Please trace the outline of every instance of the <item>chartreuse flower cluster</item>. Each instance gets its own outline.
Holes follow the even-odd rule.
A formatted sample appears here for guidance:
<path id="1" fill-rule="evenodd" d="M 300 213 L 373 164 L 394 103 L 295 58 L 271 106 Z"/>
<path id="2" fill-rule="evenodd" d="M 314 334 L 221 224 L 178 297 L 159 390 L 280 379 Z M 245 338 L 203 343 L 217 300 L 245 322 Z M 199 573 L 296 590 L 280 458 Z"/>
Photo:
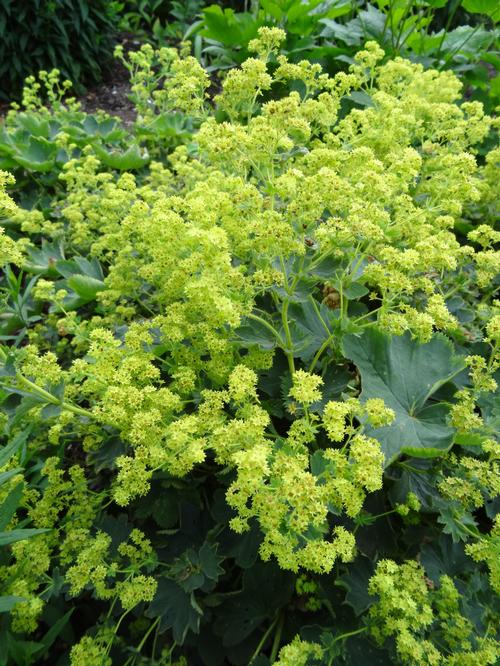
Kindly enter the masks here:
<path id="1" fill-rule="evenodd" d="M 45 533 L 14 543 L 0 570 L 5 595 L 22 598 L 12 606 L 10 627 L 15 634 L 36 632 L 51 605 L 48 581 L 56 573 L 67 604 L 94 602 L 99 614 L 71 650 L 71 664 L 173 663 L 177 648 L 212 615 L 218 643 L 235 645 L 225 632 L 232 615 L 254 605 L 260 620 L 242 618 L 249 644 L 264 621 L 279 627 L 272 650 L 279 664 L 294 666 L 346 657 L 340 646 L 350 631 L 334 635 L 331 647 L 308 640 L 260 601 L 231 600 L 250 589 L 253 562 L 247 552 L 252 538 L 265 565 L 306 577 L 282 604 L 301 608 L 296 599 L 307 595 L 311 626 L 336 621 L 338 590 L 327 589 L 340 576 L 350 590 L 365 549 L 376 558 L 365 530 L 388 520 L 368 590 L 371 598 L 361 630 L 402 664 L 495 664 L 494 621 L 485 611 L 475 626 L 466 616 L 466 605 L 487 606 L 483 578 L 475 579 L 477 598 L 469 600 L 466 583 L 444 574 L 433 584 L 415 558 L 421 545 L 436 542 L 442 527 L 456 541 L 465 560 L 489 571 L 491 587 L 498 590 L 498 523 L 492 524 L 492 501 L 499 493 L 495 410 L 500 330 L 500 304 L 494 298 L 500 261 L 494 228 L 499 149 L 488 152 L 484 142 L 498 123 L 476 102 L 461 102 L 461 83 L 451 72 L 430 70 L 400 58 L 386 62 L 378 44 L 369 41 L 346 72 L 331 76 L 307 61 L 292 63 L 278 53 L 285 33 L 264 27 L 249 47 L 254 56 L 226 75 L 212 105 L 207 98 L 208 76 L 195 59 L 181 51 L 144 46 L 135 54 L 118 53 L 130 69 L 141 126 L 160 127 L 162 114 L 183 113 L 194 133 L 162 159 L 166 147 L 159 138 L 150 152 L 158 159 L 133 171 L 108 169 L 91 144 L 65 162 L 54 201 L 28 210 L 17 206 L 4 191 L 12 179 L 0 171 L 0 218 L 9 220 L 8 231 L 0 236 L 0 261 L 37 274 L 15 335 L 7 333 L 13 349 L 2 349 L 1 400 L 7 400 L 5 438 L 24 437 L 24 443 L 0 472 L 14 470 L 2 500 L 22 481 L 19 504 L 5 528 L 27 520 Z M 446 334 L 469 370 L 426 386 L 408 412 L 395 393 L 365 397 L 366 384 L 343 354 L 342 336 L 375 329 L 416 348 Z M 388 431 L 418 452 L 389 459 L 383 440 Z M 415 369 L 391 368 L 375 372 L 378 386 Z M 182 554 L 188 564 L 181 574 L 172 574 L 171 562 Z M 133 648 L 126 643 L 124 628 L 138 638 Z M 424 438 L 437 427 L 439 446 Z M 38 105 L 34 86 L 24 102 Z M 266 628 L 254 643 L 266 648 Z M 225 510 L 208 504 L 225 496 Z M 207 632 L 199 646 L 216 640 Z M 223 589 L 215 587 L 226 567 Z M 27 302 L 35 314 L 28 322 Z"/>
<path id="2" fill-rule="evenodd" d="M 472 622 L 461 613 L 460 594 L 450 577 L 445 575 L 441 577 L 437 586 L 425 578 L 422 568 L 414 561 L 407 561 L 400 565 L 390 560 L 383 560 L 378 563 L 375 575 L 371 578 L 368 591 L 378 599 L 370 609 L 371 632 L 380 643 L 390 636 L 395 639 L 397 652 L 402 664 L 451 664 L 456 665 L 495 664 L 498 657 L 498 644 L 491 638 L 476 639 Z"/>
<path id="3" fill-rule="evenodd" d="M 296 570 L 301 566 L 316 572 L 330 572 L 337 557 L 346 562 L 354 558 L 355 538 L 342 526 L 335 527 L 328 538 L 329 531 L 327 517 L 332 504 L 352 517 L 360 513 L 366 493 L 381 489 L 384 458 L 377 441 L 362 434 L 362 426 L 351 428 L 351 437 L 343 449 L 331 447 L 319 452 L 324 470 L 315 475 L 310 468 L 308 449 L 315 440 L 320 427 L 317 416 L 307 412 L 307 407 L 321 399 L 322 377 L 300 370 L 294 374 L 289 396 L 302 404 L 306 414 L 292 423 L 286 439 L 272 440 L 266 432 L 269 425 L 269 415 L 257 402 L 255 392 L 257 377 L 254 371 L 240 364 L 230 373 L 228 393 L 219 392 L 219 411 L 224 401 L 236 403 L 235 419 L 227 420 L 220 411 L 220 423 L 208 438 L 207 445 L 214 450 L 217 460 L 237 468 L 237 478 L 228 489 L 227 502 L 239 513 L 230 523 L 237 532 L 248 531 L 250 518 L 256 518 L 265 536 L 259 552 L 265 560 L 274 555 L 282 568 Z M 364 408 L 354 399 L 349 407 L 360 414 L 371 413 L 376 422 L 390 422 L 392 416 L 382 401 L 371 401 Z M 210 395 L 212 419 L 216 418 L 214 397 Z M 332 420 L 326 417 L 325 430 L 331 435 Z M 325 408 L 325 415 L 337 403 L 329 402 Z M 204 416 L 204 404 L 199 408 Z"/>
<path id="4" fill-rule="evenodd" d="M 145 44 L 136 52 L 131 52 L 125 58 L 123 46 L 119 45 L 115 49 L 115 54 L 127 68 L 130 74 L 131 89 L 136 107 L 142 121 L 152 121 L 157 113 L 182 111 L 194 116 L 204 115 L 206 91 L 210 78 L 195 58 L 190 55 L 188 44 L 180 53 L 174 48 L 163 47 L 156 51 L 150 44 Z"/>
<path id="5" fill-rule="evenodd" d="M 10 237 L 5 234 L 3 227 L 0 227 L 0 265 L 12 264 L 19 265 L 23 263 L 22 244 L 18 241 L 17 243 Z M 14 179 L 9 173 L 0 170 L 0 220 L 15 214 L 17 210 L 16 204 L 10 196 L 5 191 L 7 186 L 13 184 Z"/>

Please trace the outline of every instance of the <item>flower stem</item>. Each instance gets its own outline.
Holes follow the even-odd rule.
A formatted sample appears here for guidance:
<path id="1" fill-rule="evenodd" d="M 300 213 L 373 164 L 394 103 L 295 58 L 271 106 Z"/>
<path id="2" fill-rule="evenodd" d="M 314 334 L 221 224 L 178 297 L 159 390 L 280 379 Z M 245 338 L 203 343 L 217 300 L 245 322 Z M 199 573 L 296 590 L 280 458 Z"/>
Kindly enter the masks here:
<path id="1" fill-rule="evenodd" d="M 277 623 L 279 619 L 279 615 L 278 614 L 266 631 L 265 631 L 254 652 L 249 662 L 249 666 L 250 666 L 258 656 L 265 644 L 269 636 L 273 630 Z"/>
<path id="2" fill-rule="evenodd" d="M 270 663 L 273 664 L 276 660 L 278 653 L 281 641 L 281 637 L 285 618 L 283 611 L 279 616 L 277 628 L 276 633 L 274 637 L 270 658 Z"/>

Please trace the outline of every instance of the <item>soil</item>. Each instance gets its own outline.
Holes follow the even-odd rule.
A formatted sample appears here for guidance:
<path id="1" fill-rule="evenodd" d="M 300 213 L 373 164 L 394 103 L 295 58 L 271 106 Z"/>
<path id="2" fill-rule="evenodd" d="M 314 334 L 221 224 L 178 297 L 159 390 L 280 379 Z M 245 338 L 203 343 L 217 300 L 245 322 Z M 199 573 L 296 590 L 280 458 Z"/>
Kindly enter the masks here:
<path id="1" fill-rule="evenodd" d="M 123 64 L 114 58 L 111 66 L 105 73 L 102 82 L 88 89 L 86 93 L 78 98 L 83 110 L 89 113 L 94 113 L 101 110 L 111 115 L 119 117 L 125 125 L 132 125 L 136 118 L 136 113 L 133 105 L 129 98 L 130 91 L 129 74 Z M 139 49 L 141 45 L 141 40 L 134 39 L 134 35 L 122 33 L 119 38 L 119 42 L 123 47 L 125 52 Z"/>
<path id="2" fill-rule="evenodd" d="M 99 109 L 111 115 L 119 117 L 126 126 L 133 124 L 136 118 L 136 112 L 134 107 L 128 96 L 130 92 L 129 73 L 120 62 L 114 61 L 112 67 L 101 83 L 91 88 L 82 96 L 77 98 L 82 106 L 82 110 L 88 113 L 96 113 Z"/>

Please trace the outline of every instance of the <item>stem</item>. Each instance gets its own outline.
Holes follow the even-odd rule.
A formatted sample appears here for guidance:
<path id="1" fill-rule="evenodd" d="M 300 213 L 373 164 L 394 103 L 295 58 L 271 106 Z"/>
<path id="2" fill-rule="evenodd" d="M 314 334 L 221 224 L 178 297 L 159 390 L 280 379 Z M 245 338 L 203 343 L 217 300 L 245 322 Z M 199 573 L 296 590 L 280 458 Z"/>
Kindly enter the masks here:
<path id="1" fill-rule="evenodd" d="M 292 375 L 294 374 L 295 370 L 294 359 L 292 351 L 293 345 L 287 316 L 289 303 L 287 298 L 283 303 L 282 314 L 282 318 L 283 326 L 285 333 L 287 351 L 285 352 L 288 360 L 289 369 Z"/>
<path id="2" fill-rule="evenodd" d="M 93 418 L 92 412 L 71 403 L 60 400 L 47 391 L 28 379 L 18 372 L 16 376 L 20 383 L 30 389 L 51 404 L 60 405 L 62 409 L 69 411 L 75 414 L 88 417 Z"/>
<path id="3" fill-rule="evenodd" d="M 445 39 L 448 33 L 449 28 L 452 20 L 457 10 L 461 4 L 461 0 L 459 0 L 454 6 L 452 10 L 449 14 L 448 17 L 438 48 L 436 56 L 436 60 L 440 61 L 438 60 L 441 54 L 441 50 Z"/>
<path id="4" fill-rule="evenodd" d="M 310 295 L 308 299 L 312 306 L 321 324 L 325 330 L 328 335 L 332 334 L 328 326 L 324 320 L 319 309 L 315 298 L 311 295 Z"/>
<path id="5" fill-rule="evenodd" d="M 312 373 L 319 359 L 322 354 L 332 341 L 336 334 L 332 333 L 324 342 L 319 349 L 315 355 L 312 361 L 309 369 L 309 373 Z"/>
<path id="6" fill-rule="evenodd" d="M 108 655 L 119 629 L 122 622 L 129 613 L 130 613 L 131 609 L 130 609 L 128 610 L 127 610 L 121 615 L 116 624 L 113 631 L 113 635 L 109 641 L 105 651 L 106 656 Z"/>
<path id="7" fill-rule="evenodd" d="M 428 473 L 424 470 L 413 467 L 407 463 L 405 462 L 397 462 L 396 464 L 404 469 L 414 473 L 421 474 L 425 474 Z"/>
<path id="8" fill-rule="evenodd" d="M 424 36 L 426 36 L 427 32 L 426 19 L 429 18 L 432 12 L 432 8 L 430 6 L 424 10 L 423 15 L 419 24 L 419 28 L 420 38 L 418 54 L 421 55 L 423 48 Z"/>
<path id="9" fill-rule="evenodd" d="M 290 293 L 288 281 L 288 277 L 285 262 L 282 255 L 281 257 L 281 254 L 279 258 L 281 267 L 283 273 L 285 290 L 289 295 Z"/>
<path id="10" fill-rule="evenodd" d="M 285 616 L 283 612 L 282 612 L 279 617 L 277 629 L 275 634 L 271 651 L 270 659 L 270 663 L 273 664 L 276 660 L 276 659 L 281 641 L 281 637 L 284 623 Z"/>
<path id="11" fill-rule="evenodd" d="M 362 628 L 349 632 L 342 634 L 334 639 L 334 642 L 339 642 L 337 641 L 343 640 L 351 636 L 356 635 L 365 631 L 367 631 L 368 627 L 362 627 Z"/>
<path id="12" fill-rule="evenodd" d="M 393 4 L 392 0 L 390 0 L 389 7 L 390 28 L 391 32 L 391 43 L 393 52 L 393 56 L 395 52 L 394 29 L 394 21 L 393 8 Z"/>
<path id="13" fill-rule="evenodd" d="M 254 320 L 258 322 L 264 326 L 270 331 L 271 331 L 276 338 L 280 345 L 284 347 L 283 342 L 279 333 L 271 324 L 261 317 L 252 313 L 245 315 L 249 318 Z"/>
<path id="14" fill-rule="evenodd" d="M 92 412 L 71 403 L 62 401 L 57 398 L 49 392 L 26 378 L 18 370 L 16 377 L 20 383 L 50 403 L 60 405 L 63 410 L 69 411 L 78 415 L 94 418 Z M 0 361 L 6 362 L 7 358 L 7 353 L 0 347 Z"/>
<path id="15" fill-rule="evenodd" d="M 478 532 L 474 532 L 463 523 L 460 523 L 461 527 L 471 536 L 476 539 L 480 539 L 484 538 L 482 534 Z"/>
<path id="16" fill-rule="evenodd" d="M 465 290 L 470 284 L 471 282 L 472 281 L 468 280 L 464 283 L 460 283 L 454 287 L 449 290 L 446 294 L 443 294 L 443 298 L 446 299 L 450 298 L 453 295 L 457 292 L 461 290 Z"/>
<path id="17" fill-rule="evenodd" d="M 258 656 L 265 644 L 269 636 L 276 625 L 279 619 L 279 615 L 278 614 L 266 631 L 264 633 L 249 661 L 249 666 L 253 663 L 253 662 Z"/>
<path id="18" fill-rule="evenodd" d="M 370 316 L 375 314 L 380 308 L 380 307 L 373 310 L 371 310 L 357 318 L 353 320 L 353 323 L 356 324 L 364 319 L 365 319 Z"/>
<path id="19" fill-rule="evenodd" d="M 370 517 L 374 520 L 378 519 L 378 518 L 387 516 L 397 512 L 396 508 L 373 516 Z"/>
<path id="20" fill-rule="evenodd" d="M 409 0 L 405 7 L 403 14 L 400 19 L 398 28 L 397 32 L 396 43 L 396 51 L 398 54 L 401 46 L 400 41 L 403 34 L 404 33 L 405 23 L 410 11 L 413 7 L 413 0 Z M 411 31 L 407 34 L 406 39 L 415 28 L 415 26 L 413 26 Z"/>
<path id="21" fill-rule="evenodd" d="M 160 618 L 159 616 L 151 625 L 147 632 L 145 634 L 137 648 L 137 651 L 140 652 L 146 641 L 151 633 L 156 627 L 159 624 Z"/>
<path id="22" fill-rule="evenodd" d="M 155 631 L 152 648 L 151 653 L 151 659 L 154 660 L 155 658 L 157 641 L 158 637 L 158 626 L 157 626 Z M 174 641 L 174 645 L 175 647 L 175 643 Z"/>

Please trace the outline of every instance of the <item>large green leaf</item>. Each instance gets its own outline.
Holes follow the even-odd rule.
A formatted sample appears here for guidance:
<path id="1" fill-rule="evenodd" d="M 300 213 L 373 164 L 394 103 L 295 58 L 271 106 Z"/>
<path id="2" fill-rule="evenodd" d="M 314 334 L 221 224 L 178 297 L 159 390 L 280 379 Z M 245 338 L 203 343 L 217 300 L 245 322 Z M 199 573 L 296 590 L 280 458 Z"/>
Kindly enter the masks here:
<path id="1" fill-rule="evenodd" d="M 55 155 L 57 151 L 56 146 L 43 137 L 31 136 L 27 145 L 21 145 L 17 146 L 17 151 L 15 158 L 18 163 L 29 170 L 41 172 L 45 172 L 49 171 L 53 168 Z"/>
<path id="2" fill-rule="evenodd" d="M 96 144 L 94 148 L 96 154 L 105 166 L 121 171 L 137 170 L 146 165 L 149 161 L 149 157 L 145 151 L 141 151 L 138 145 L 133 145 L 123 152 L 112 150 Z"/>
<path id="3" fill-rule="evenodd" d="M 92 300 L 96 297 L 97 293 L 105 289 L 105 284 L 101 281 L 96 279 L 91 276 L 79 274 L 73 274 L 67 281 L 68 286 L 72 288 L 79 297 L 87 301 Z"/>
<path id="4" fill-rule="evenodd" d="M 448 535 L 442 533 L 437 541 L 435 540 L 423 544 L 419 558 L 421 563 L 425 570 L 427 576 L 437 584 L 441 576 L 445 574 L 454 577 L 459 576 L 471 571 L 475 568 L 475 564 L 465 553 L 463 544 L 454 542 Z"/>
<path id="5" fill-rule="evenodd" d="M 61 243 L 56 241 L 51 243 L 42 238 L 41 247 L 34 247 L 27 250 L 29 260 L 25 262 L 23 269 L 29 272 L 54 277 L 58 275 L 55 265 L 57 261 L 62 261 L 64 257 Z"/>
<path id="6" fill-rule="evenodd" d="M 290 573 L 280 569 L 273 563 L 259 562 L 244 572 L 242 581 L 243 589 L 239 594 L 232 596 L 225 602 L 220 611 L 215 626 L 216 633 L 222 636 L 222 642 L 224 646 L 235 646 L 253 633 L 262 623 L 274 617 L 278 609 L 286 605 L 292 596 L 293 590 L 293 578 Z"/>
<path id="7" fill-rule="evenodd" d="M 368 587 L 369 581 L 374 572 L 374 567 L 372 562 L 369 558 L 359 555 L 343 575 L 338 578 L 335 584 L 342 587 L 346 590 L 345 601 L 354 611 L 357 616 L 361 615 L 370 605 L 373 601 L 368 592 Z"/>
<path id="8" fill-rule="evenodd" d="M 359 335 L 349 335 L 344 338 L 345 355 L 354 362 L 360 371 L 362 384 L 361 401 L 380 397 L 395 413 L 395 420 L 391 425 L 380 428 L 368 428 L 366 433 L 380 440 L 388 465 L 403 453 L 418 457 L 432 457 L 440 455 L 451 447 L 455 430 L 447 424 L 449 406 L 444 403 L 432 403 L 430 399 L 440 386 L 446 383 L 464 367 L 463 361 L 453 356 L 451 344 L 444 338 L 436 335 L 429 343 L 420 344 L 411 339 L 410 335 L 391 337 L 372 328 Z"/>
<path id="9" fill-rule="evenodd" d="M 161 577 L 155 597 L 146 613 L 147 617 L 153 618 L 160 617 L 160 631 L 172 629 L 174 639 L 178 644 L 182 645 L 189 630 L 198 634 L 202 612 L 197 604 L 193 595 L 186 592 L 173 580 Z"/>
<path id="10" fill-rule="evenodd" d="M 257 35 L 257 31 L 261 24 L 261 21 L 248 12 L 235 13 L 233 9 L 229 8 L 222 9 L 219 5 L 215 4 L 203 9 L 204 27 L 202 34 L 207 38 L 216 40 L 227 46 L 244 46 Z"/>
<path id="11" fill-rule="evenodd" d="M 491 18 L 499 19 L 500 7 L 498 0 L 463 0 L 462 5 L 465 10 L 471 13 L 478 13 L 487 15 Z"/>
<path id="12" fill-rule="evenodd" d="M 266 326 L 266 320 L 260 321 L 253 319 L 245 318 L 240 326 L 236 329 L 235 333 L 238 338 L 239 344 L 243 347 L 250 347 L 256 345 L 265 350 L 270 350 L 276 347 L 277 341 L 276 335 L 273 332 L 271 327 Z M 273 320 L 272 324 L 276 325 L 278 323 Z"/>

